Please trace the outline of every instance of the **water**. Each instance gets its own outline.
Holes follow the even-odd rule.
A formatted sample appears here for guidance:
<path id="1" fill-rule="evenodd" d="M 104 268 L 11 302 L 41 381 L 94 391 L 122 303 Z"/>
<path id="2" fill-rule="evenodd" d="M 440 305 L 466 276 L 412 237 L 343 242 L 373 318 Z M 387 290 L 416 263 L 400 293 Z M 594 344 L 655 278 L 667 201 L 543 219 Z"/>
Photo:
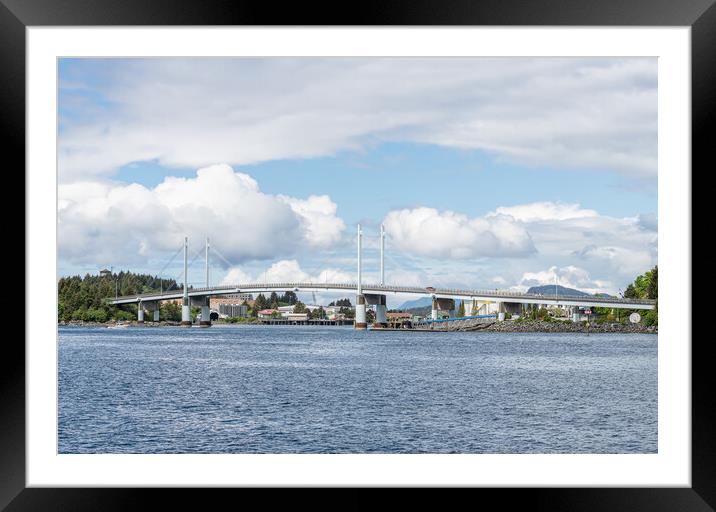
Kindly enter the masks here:
<path id="1" fill-rule="evenodd" d="M 59 453 L 655 453 L 657 449 L 657 336 L 638 334 L 580 334 L 361 332 L 348 327 L 215 326 L 209 329 L 153 328 L 59 328 Z"/>

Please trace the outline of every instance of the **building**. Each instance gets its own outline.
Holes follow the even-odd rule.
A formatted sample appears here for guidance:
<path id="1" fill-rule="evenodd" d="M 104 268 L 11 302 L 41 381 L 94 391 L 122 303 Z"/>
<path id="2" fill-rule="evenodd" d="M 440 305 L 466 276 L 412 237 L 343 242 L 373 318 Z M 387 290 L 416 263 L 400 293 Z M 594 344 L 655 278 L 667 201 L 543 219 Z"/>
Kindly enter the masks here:
<path id="1" fill-rule="evenodd" d="M 285 318 L 289 315 L 293 313 L 295 309 L 295 305 L 289 305 L 287 306 L 279 306 L 277 309 L 281 316 Z"/>
<path id="2" fill-rule="evenodd" d="M 354 307 L 338 306 L 328 306 L 324 308 L 324 311 L 327 319 L 332 320 L 340 320 L 345 319 L 345 314 L 341 313 L 341 309 L 345 308 L 345 310 L 352 310 Z"/>
<path id="3" fill-rule="evenodd" d="M 386 312 L 386 319 L 390 322 L 408 321 L 412 320 L 413 315 L 411 313 L 403 312 Z"/>
<path id="4" fill-rule="evenodd" d="M 218 311 L 220 318 L 233 317 L 239 317 L 243 318 L 248 317 L 248 305 L 219 304 Z"/>
<path id="5" fill-rule="evenodd" d="M 237 294 L 233 294 L 218 296 L 211 296 L 209 305 L 212 310 L 220 310 L 221 305 L 237 306 L 242 305 L 246 302 L 250 307 L 253 306 L 254 302 L 252 294 L 244 293 Z"/>
<path id="6" fill-rule="evenodd" d="M 274 318 L 274 314 L 278 313 L 278 311 L 274 309 L 265 309 L 258 312 L 257 315 L 259 319 L 267 319 Z"/>
<path id="7" fill-rule="evenodd" d="M 99 271 L 99 276 L 102 277 L 106 277 L 111 276 L 112 273 L 111 270 L 107 269 L 103 269 Z"/>
<path id="8" fill-rule="evenodd" d="M 308 313 L 290 313 L 285 316 L 286 320 L 293 321 L 306 321 L 310 318 L 309 317 Z"/>

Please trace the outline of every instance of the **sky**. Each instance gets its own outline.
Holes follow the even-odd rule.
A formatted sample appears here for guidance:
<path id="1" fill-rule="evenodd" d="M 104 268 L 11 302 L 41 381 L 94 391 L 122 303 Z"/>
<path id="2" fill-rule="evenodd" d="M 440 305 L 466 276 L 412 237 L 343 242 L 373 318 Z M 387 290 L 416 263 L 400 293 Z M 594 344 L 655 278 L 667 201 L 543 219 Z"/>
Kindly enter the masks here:
<path id="1" fill-rule="evenodd" d="M 79 59 L 59 61 L 58 192 L 58 275 L 93 274 L 105 266 L 181 279 L 183 236 L 189 236 L 190 284 L 204 284 L 203 251 L 206 236 L 213 245 L 210 282 L 227 284 L 266 281 L 356 282 L 356 224 L 364 226 L 364 283 L 378 282 L 378 235 L 381 223 L 386 229 L 386 280 L 388 284 L 525 291 L 530 286 L 555 283 L 589 292 L 617 293 L 657 262 L 657 60 L 653 58 L 193 58 Z"/>

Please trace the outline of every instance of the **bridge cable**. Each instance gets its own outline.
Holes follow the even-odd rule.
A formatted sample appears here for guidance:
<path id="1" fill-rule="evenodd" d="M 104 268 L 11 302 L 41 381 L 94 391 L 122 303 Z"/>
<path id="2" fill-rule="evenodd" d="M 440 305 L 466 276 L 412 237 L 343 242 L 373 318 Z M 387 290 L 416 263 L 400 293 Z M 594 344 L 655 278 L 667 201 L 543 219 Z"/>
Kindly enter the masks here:
<path id="1" fill-rule="evenodd" d="M 234 267 L 238 265 L 236 265 L 232 263 L 226 258 L 223 255 L 216 247 L 212 246 L 211 248 L 221 259 L 223 261 L 230 267 Z"/>
<path id="2" fill-rule="evenodd" d="M 161 279 L 163 274 L 166 269 L 174 260 L 183 249 L 183 244 L 174 254 L 171 258 L 164 266 L 160 271 L 158 275 L 159 275 L 160 279 Z"/>

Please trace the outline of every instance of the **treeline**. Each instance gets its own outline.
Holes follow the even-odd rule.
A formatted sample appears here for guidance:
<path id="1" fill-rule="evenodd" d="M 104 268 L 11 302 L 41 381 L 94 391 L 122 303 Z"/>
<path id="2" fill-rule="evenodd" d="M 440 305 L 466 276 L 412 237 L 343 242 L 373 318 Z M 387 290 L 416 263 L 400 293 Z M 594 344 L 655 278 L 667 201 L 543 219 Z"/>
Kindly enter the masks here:
<path id="1" fill-rule="evenodd" d="M 273 291 L 268 298 L 261 293 L 255 298 L 253 310 L 256 312 L 266 309 L 275 309 L 281 306 L 285 306 L 297 304 L 299 302 L 296 294 L 292 291 L 288 291 L 281 295 L 280 295 Z"/>
<path id="2" fill-rule="evenodd" d="M 651 299 L 658 300 L 658 266 L 655 266 L 654 268 L 637 277 L 633 283 L 629 284 L 624 292 L 624 298 L 647 299 Z"/>
<path id="3" fill-rule="evenodd" d="M 631 313 L 636 312 L 640 314 L 642 318 L 641 322 L 645 325 L 649 326 L 658 324 L 658 265 L 643 274 L 637 276 L 633 282 L 629 284 L 623 293 L 623 298 L 636 299 L 651 299 L 657 301 L 655 310 L 618 310 L 607 308 L 595 308 L 596 312 L 602 315 L 601 321 L 611 321 L 615 320 L 625 322 Z"/>
<path id="4" fill-rule="evenodd" d="M 106 299 L 116 296 L 131 295 L 171 289 L 176 289 L 178 285 L 174 279 L 161 279 L 156 276 L 126 272 L 120 272 L 102 276 L 86 274 L 83 278 L 79 275 L 61 278 L 58 282 L 58 320 L 64 321 L 77 320 L 104 322 L 110 320 L 127 320 L 136 319 L 136 306 L 131 305 L 121 308 L 107 303 Z M 165 316 L 175 316 L 173 311 L 166 311 Z"/>

